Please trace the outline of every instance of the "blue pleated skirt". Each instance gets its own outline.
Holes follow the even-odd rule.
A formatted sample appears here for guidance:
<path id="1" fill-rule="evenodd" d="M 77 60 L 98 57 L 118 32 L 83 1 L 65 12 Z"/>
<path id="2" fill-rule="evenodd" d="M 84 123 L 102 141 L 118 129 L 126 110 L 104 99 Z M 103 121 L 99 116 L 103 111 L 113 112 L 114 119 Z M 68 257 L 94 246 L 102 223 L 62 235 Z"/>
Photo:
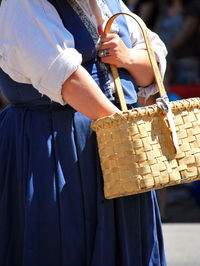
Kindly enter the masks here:
<path id="1" fill-rule="evenodd" d="M 160 217 L 155 192 L 152 192 L 110 200 L 105 200 L 103 194 L 103 182 L 99 162 L 95 135 L 90 128 L 91 121 L 84 116 L 68 106 L 62 107 L 54 104 L 46 106 L 19 106 L 9 105 L 0 115 L 0 266 L 145 266 L 166 265 L 164 252 Z"/>

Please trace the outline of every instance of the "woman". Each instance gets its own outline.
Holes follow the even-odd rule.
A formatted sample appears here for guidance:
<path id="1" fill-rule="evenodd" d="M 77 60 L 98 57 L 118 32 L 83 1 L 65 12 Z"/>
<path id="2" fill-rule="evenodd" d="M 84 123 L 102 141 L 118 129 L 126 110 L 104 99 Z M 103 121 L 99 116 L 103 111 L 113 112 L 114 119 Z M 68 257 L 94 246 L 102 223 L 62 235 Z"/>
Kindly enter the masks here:
<path id="1" fill-rule="evenodd" d="M 157 91 L 153 83 L 153 76 L 142 36 L 135 22 L 122 16 L 114 23 L 112 34 L 104 35 L 99 39 L 106 21 L 109 16 L 120 11 L 128 11 L 122 2 L 114 0 L 105 1 L 7 0 L 2 0 L 0 11 L 0 86 L 11 103 L 0 115 L 0 233 L 0 264 L 4 266 L 18 265 L 29 266 L 81 266 L 88 265 L 92 266 L 165 265 L 160 218 L 157 203 L 154 192 L 111 200 L 105 200 L 103 195 L 101 171 L 99 165 L 95 135 L 90 128 L 91 120 L 112 114 L 119 111 L 115 91 L 107 64 L 112 63 L 119 67 L 120 76 L 129 108 L 137 101 L 136 89 L 143 98 Z M 165 47 L 158 37 L 150 32 L 154 49 L 163 74 L 165 70 Z"/>
<path id="2" fill-rule="evenodd" d="M 125 1 L 130 10 L 137 14 L 141 17 L 146 24 L 150 29 L 154 29 L 155 21 L 156 23 L 157 16 L 159 12 L 159 8 L 160 4 L 158 0 L 128 0 L 130 1 Z"/>
<path id="3" fill-rule="evenodd" d="M 199 60 L 199 44 L 200 32 L 199 34 L 200 20 L 199 14 L 200 12 L 200 2 L 197 0 L 193 0 L 189 1 L 185 0 L 168 0 L 161 11 L 160 17 L 159 17 L 157 22 L 156 31 L 167 47 L 169 52 L 169 57 L 168 57 L 170 64 L 167 65 L 171 67 L 166 71 L 170 73 L 166 76 L 170 76 L 172 84 L 183 84 L 181 85 L 199 84 L 200 81 L 199 76 L 200 67 Z"/>

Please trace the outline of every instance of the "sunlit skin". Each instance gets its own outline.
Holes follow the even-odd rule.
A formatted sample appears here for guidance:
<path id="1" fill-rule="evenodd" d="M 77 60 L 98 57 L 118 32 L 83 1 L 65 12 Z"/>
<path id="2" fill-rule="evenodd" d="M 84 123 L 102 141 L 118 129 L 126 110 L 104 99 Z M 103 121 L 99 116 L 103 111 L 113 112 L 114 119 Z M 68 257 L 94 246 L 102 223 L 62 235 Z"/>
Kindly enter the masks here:
<path id="1" fill-rule="evenodd" d="M 87 71 L 81 66 L 64 82 L 62 89 L 62 94 L 64 101 L 71 105 L 71 106 L 88 117 L 94 120 L 114 113 L 119 112 L 119 109 L 112 104 L 106 97 L 96 83 L 91 77 Z M 145 49 L 138 49 L 138 50 L 127 48 L 121 38 L 116 34 L 107 34 L 101 36 L 101 41 L 100 50 L 108 49 L 109 55 L 104 57 L 99 53 L 102 61 L 107 64 L 111 64 L 127 69 L 134 79 L 137 85 L 141 87 L 145 87 L 151 84 L 154 80 L 153 73 L 147 52 Z M 143 105 L 145 104 L 145 99 L 140 97 L 139 103 Z"/>
<path id="2" fill-rule="evenodd" d="M 95 120 L 99 118 L 113 114 L 120 111 L 116 106 L 112 104 L 104 94 L 90 75 L 81 65 L 64 83 L 62 89 L 62 95 L 65 102 L 66 102 L 74 108 L 91 119 Z"/>
<path id="3" fill-rule="evenodd" d="M 116 34 L 107 34 L 101 36 L 101 42 L 100 51 L 106 49 L 108 50 L 108 55 L 104 57 L 99 52 L 99 56 L 101 57 L 102 62 L 109 64 L 113 64 L 119 68 L 124 68 L 129 71 L 136 83 L 140 87 L 145 87 L 151 84 L 154 80 L 154 76 L 153 72 L 147 51 L 148 50 L 142 49 L 133 49 L 127 48 L 121 38 Z"/>

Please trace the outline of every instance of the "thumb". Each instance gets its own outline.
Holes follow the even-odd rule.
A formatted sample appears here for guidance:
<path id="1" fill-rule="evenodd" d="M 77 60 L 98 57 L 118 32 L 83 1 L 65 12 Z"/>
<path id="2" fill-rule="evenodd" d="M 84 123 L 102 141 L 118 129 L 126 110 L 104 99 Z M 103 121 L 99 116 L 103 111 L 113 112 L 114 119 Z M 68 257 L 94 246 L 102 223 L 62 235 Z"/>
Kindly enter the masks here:
<path id="1" fill-rule="evenodd" d="M 99 25 L 98 28 L 98 33 L 99 35 L 103 35 L 104 33 L 102 25 Z"/>

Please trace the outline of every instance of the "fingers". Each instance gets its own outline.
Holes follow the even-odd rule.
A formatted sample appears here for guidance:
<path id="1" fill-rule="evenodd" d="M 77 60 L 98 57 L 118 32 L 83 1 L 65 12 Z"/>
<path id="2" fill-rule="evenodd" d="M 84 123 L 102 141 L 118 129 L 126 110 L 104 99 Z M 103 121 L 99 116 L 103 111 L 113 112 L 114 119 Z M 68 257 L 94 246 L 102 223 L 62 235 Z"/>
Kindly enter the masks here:
<path id="1" fill-rule="evenodd" d="M 111 40 L 116 38 L 118 35 L 114 33 L 109 33 L 111 34 L 103 34 L 101 37 L 101 42 L 103 43 Z"/>
<path id="2" fill-rule="evenodd" d="M 115 34 L 111 33 L 113 34 L 105 34 L 101 36 L 101 42 L 99 46 L 99 50 L 98 55 L 101 59 L 101 62 L 108 64 L 113 64 L 119 67 L 123 66 L 124 59 L 124 55 L 126 51 L 127 48 L 119 36 L 120 35 Z"/>
<path id="3" fill-rule="evenodd" d="M 114 64 L 112 57 L 113 56 L 107 55 L 109 56 L 101 57 L 101 62 L 107 64 Z"/>
<path id="4" fill-rule="evenodd" d="M 102 35 L 101 38 L 101 43 L 100 48 L 101 50 L 105 49 L 112 48 L 116 47 L 118 44 L 119 40 L 118 40 L 119 38 L 117 34 L 105 34 L 107 35 Z"/>
<path id="5" fill-rule="evenodd" d="M 109 52 L 110 49 L 102 49 L 104 50 L 100 50 L 98 53 L 99 57 L 101 57 L 102 58 L 110 55 Z"/>
<path id="6" fill-rule="evenodd" d="M 118 39 L 117 41 L 118 35 L 114 34 L 105 34 L 101 36 L 101 43 L 99 47 L 99 51 L 98 53 L 99 57 L 104 58 L 102 57 L 107 57 L 112 55 L 115 48 L 116 47 L 118 46 Z"/>

